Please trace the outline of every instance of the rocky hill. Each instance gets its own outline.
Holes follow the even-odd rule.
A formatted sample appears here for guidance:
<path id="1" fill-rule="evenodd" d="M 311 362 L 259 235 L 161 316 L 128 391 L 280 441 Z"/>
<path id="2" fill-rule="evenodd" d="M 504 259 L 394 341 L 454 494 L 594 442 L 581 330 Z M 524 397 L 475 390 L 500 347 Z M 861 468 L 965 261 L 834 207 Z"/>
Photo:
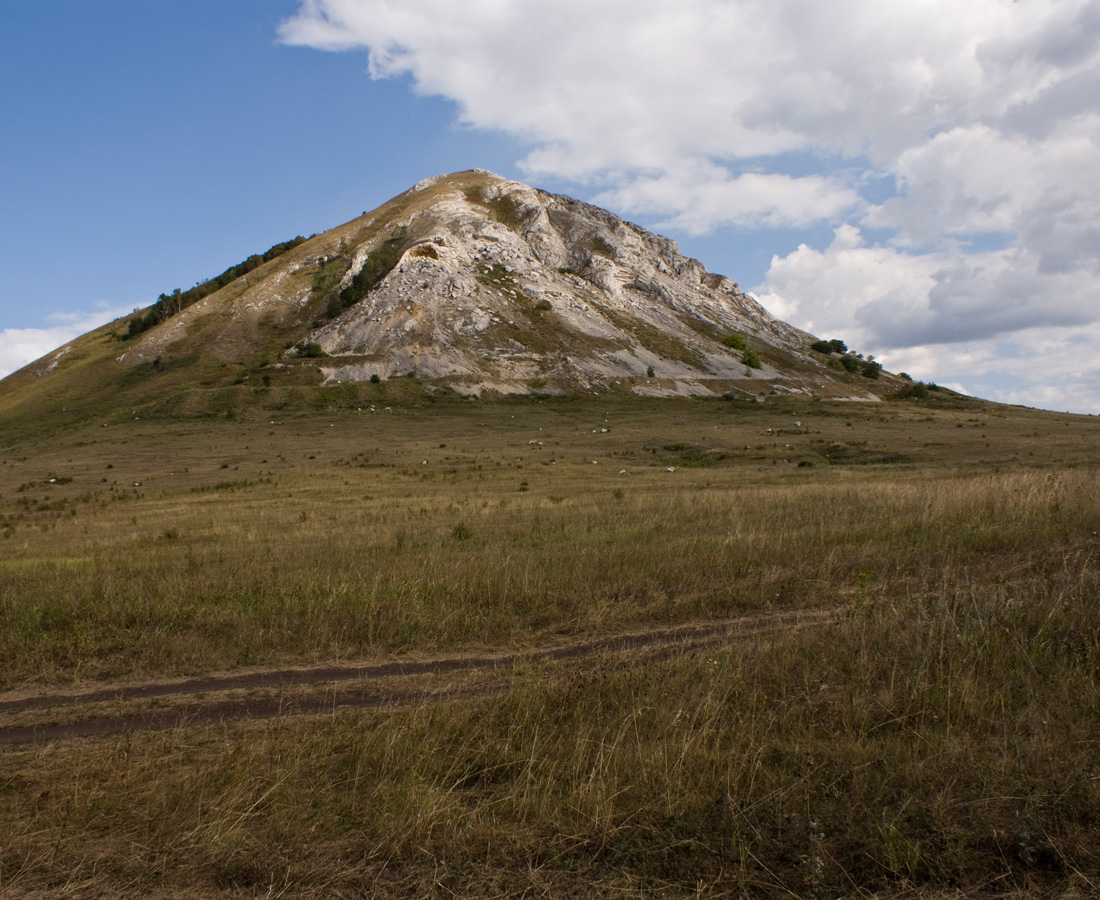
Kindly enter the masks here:
<path id="1" fill-rule="evenodd" d="M 815 338 L 773 317 L 733 282 L 680 253 L 676 244 L 596 207 L 475 170 L 424 180 L 376 210 L 322 234 L 278 245 L 189 292 L 163 295 L 155 306 L 84 336 L 8 378 L 9 405 L 24 390 L 75 401 L 89 389 L 129 405 L 166 404 L 183 413 L 208 405 L 195 394 L 235 387 L 277 389 L 381 381 L 412 375 L 428 392 L 555 394 L 615 390 L 647 396 L 800 393 L 834 399 L 871 400 L 898 386 L 896 379 L 863 362 L 812 349 Z"/>

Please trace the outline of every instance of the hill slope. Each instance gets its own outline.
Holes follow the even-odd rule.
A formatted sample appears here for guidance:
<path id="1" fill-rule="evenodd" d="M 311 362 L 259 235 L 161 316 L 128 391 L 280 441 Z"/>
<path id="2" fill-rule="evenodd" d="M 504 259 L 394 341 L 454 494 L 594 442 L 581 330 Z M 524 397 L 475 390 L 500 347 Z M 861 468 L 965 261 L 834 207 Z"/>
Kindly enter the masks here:
<path id="1" fill-rule="evenodd" d="M 7 378 L 0 412 L 25 405 L 97 408 L 106 403 L 187 414 L 280 407 L 306 388 L 415 375 L 424 391 L 568 394 L 612 389 L 653 396 L 791 393 L 846 399 L 877 399 L 876 392 L 898 387 L 892 376 L 879 381 L 844 370 L 838 358 L 812 350 L 813 337 L 775 318 L 730 280 L 681 255 L 676 244 L 591 205 L 529 187 L 480 170 L 427 179 L 374 211 L 306 241 L 289 241 L 232 269 L 201 289 L 163 297 L 155 307 L 81 337 Z"/>

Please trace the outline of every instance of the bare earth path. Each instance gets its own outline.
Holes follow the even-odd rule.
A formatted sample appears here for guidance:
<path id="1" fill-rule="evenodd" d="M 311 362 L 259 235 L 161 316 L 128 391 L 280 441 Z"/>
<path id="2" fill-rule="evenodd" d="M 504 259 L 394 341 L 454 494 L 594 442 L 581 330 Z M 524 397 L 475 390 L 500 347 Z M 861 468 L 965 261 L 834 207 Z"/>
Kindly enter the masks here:
<path id="1" fill-rule="evenodd" d="M 345 708 L 407 705 L 468 696 L 483 696 L 508 690 L 509 679 L 526 667 L 605 657 L 624 661 L 633 653 L 670 655 L 738 639 L 827 620 L 835 610 L 790 611 L 609 636 L 596 640 L 495 655 L 454 655 L 371 664 L 348 664 L 256 671 L 183 680 L 99 685 L 84 691 L 0 696 L 0 745 L 22 744 L 158 728 L 166 728 L 287 715 L 319 714 Z"/>

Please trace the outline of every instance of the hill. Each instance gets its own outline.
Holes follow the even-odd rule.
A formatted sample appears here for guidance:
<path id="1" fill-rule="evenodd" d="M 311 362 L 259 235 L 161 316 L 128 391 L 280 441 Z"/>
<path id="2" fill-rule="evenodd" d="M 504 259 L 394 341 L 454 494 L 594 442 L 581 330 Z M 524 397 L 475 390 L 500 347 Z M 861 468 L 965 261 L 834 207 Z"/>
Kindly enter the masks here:
<path id="1" fill-rule="evenodd" d="M 673 241 L 650 233 L 598 208 L 477 170 L 428 179 L 375 210 L 323 234 L 280 243 L 188 291 L 165 292 L 151 307 L 83 336 L 5 379 L 0 412 L 103 412 L 110 407 L 175 415 L 224 414 L 261 418 L 272 410 L 310 405 L 317 390 L 408 377 L 417 381 L 421 395 L 519 394 L 568 396 L 609 391 L 647 396 L 724 395 L 758 398 L 776 394 L 799 394 L 829 399 L 874 400 L 905 385 L 836 341 L 835 350 L 773 317 L 732 281 L 681 255 Z"/>

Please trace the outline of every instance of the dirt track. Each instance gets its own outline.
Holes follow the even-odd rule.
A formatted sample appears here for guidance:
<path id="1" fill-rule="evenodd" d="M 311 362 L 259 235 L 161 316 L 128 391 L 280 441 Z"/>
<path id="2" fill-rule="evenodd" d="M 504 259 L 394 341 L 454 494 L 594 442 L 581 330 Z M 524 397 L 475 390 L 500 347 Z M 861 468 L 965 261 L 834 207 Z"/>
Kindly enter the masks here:
<path id="1" fill-rule="evenodd" d="M 829 618 L 832 610 L 801 610 L 610 636 L 596 640 L 499 655 L 455 655 L 384 663 L 267 670 L 183 680 L 103 685 L 77 692 L 0 697 L 0 746 L 127 732 L 288 715 L 330 713 L 340 708 L 396 706 L 504 692 L 509 684 L 500 677 L 527 665 L 562 662 L 603 655 L 624 657 L 632 652 L 671 655 L 771 631 L 789 629 Z"/>

